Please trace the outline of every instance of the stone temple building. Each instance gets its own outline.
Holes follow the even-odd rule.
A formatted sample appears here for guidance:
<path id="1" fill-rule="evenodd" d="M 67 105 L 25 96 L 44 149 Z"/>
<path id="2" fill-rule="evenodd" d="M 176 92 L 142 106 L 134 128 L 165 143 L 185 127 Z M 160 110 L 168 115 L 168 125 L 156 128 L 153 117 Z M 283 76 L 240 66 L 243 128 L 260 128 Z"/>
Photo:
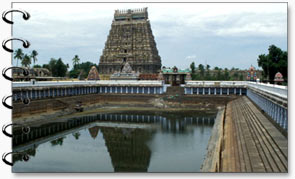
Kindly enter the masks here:
<path id="1" fill-rule="evenodd" d="M 159 55 L 156 47 L 156 43 L 153 36 L 150 23 L 148 16 L 147 7 L 142 9 L 116 10 L 114 16 L 110 31 L 105 44 L 105 47 L 99 61 L 99 74 L 108 74 L 110 75 L 116 72 L 120 72 L 124 66 L 125 63 L 128 62 L 136 73 L 141 73 L 145 74 L 158 73 L 161 68 L 161 59 Z"/>

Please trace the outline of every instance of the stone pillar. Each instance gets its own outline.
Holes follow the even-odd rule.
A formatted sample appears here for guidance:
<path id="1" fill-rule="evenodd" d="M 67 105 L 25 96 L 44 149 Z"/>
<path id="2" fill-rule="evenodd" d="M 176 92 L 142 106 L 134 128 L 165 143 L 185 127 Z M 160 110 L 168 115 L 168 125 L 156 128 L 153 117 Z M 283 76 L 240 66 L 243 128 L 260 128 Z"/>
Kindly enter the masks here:
<path id="1" fill-rule="evenodd" d="M 148 87 L 148 94 L 150 94 L 150 87 Z"/>
<path id="2" fill-rule="evenodd" d="M 202 94 L 205 95 L 205 88 L 203 88 L 203 90 Z"/>
<path id="3" fill-rule="evenodd" d="M 222 95 L 222 88 L 220 88 L 220 95 Z"/>
<path id="4" fill-rule="evenodd" d="M 139 91 L 139 87 L 136 87 L 136 92 L 138 95 Z"/>
<path id="5" fill-rule="evenodd" d="M 283 127 L 284 129 L 288 129 L 288 116 L 287 109 L 284 109 L 284 123 Z"/>
<path id="6" fill-rule="evenodd" d="M 30 96 L 29 94 L 30 97 L 28 98 L 32 99 L 32 90 L 30 90 Z"/>
<path id="7" fill-rule="evenodd" d="M 193 88 L 191 86 L 191 94 L 193 94 Z"/>
<path id="8" fill-rule="evenodd" d="M 240 88 L 239 95 L 242 95 L 242 88 Z"/>
<path id="9" fill-rule="evenodd" d="M 234 88 L 234 93 L 236 96 L 236 88 Z"/>
<path id="10" fill-rule="evenodd" d="M 227 88 L 227 95 L 229 95 L 229 88 Z"/>
<path id="11" fill-rule="evenodd" d="M 214 88 L 214 95 L 216 95 L 216 88 Z"/>
<path id="12" fill-rule="evenodd" d="M 115 86 L 115 93 L 117 93 L 117 86 Z"/>
<path id="13" fill-rule="evenodd" d="M 133 87 L 131 87 L 131 92 L 133 95 Z"/>
<path id="14" fill-rule="evenodd" d="M 110 88 L 110 93 L 112 93 L 112 85 Z"/>

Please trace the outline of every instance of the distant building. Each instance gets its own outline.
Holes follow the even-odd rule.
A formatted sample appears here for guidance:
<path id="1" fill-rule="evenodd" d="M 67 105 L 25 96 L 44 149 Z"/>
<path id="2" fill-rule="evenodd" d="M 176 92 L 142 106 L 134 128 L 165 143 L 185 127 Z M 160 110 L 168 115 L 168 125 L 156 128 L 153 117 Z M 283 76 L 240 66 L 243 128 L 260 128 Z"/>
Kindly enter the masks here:
<path id="1" fill-rule="evenodd" d="M 110 31 L 102 54 L 100 58 L 99 65 L 99 73 L 102 74 L 106 78 L 115 72 L 119 72 L 124 64 L 128 62 L 132 68 L 136 73 L 150 74 L 159 73 L 161 66 L 161 59 L 158 52 L 148 16 L 147 7 L 142 9 L 116 10 L 114 16 Z"/>
<path id="2" fill-rule="evenodd" d="M 275 84 L 282 84 L 280 83 L 284 82 L 283 75 L 279 72 L 278 71 L 275 75 L 274 80 Z"/>
<path id="3" fill-rule="evenodd" d="M 92 66 L 90 70 L 88 75 L 87 80 L 100 80 L 98 71 L 97 70 L 95 66 Z"/>
<path id="4" fill-rule="evenodd" d="M 139 78 L 139 73 L 137 73 L 131 69 L 133 68 L 131 66 L 127 61 L 122 68 L 122 70 L 117 72 L 113 73 L 110 78 L 112 80 L 138 80 Z"/>
<path id="5" fill-rule="evenodd" d="M 256 83 L 257 79 L 257 76 L 255 68 L 251 65 L 251 66 L 248 71 L 247 74 L 247 81 L 255 81 Z"/>
<path id="6" fill-rule="evenodd" d="M 172 67 L 174 68 L 163 68 L 161 72 L 163 75 L 163 79 L 164 77 L 165 84 L 171 84 L 173 86 L 177 86 L 183 84 L 185 84 L 185 81 L 188 74 L 190 76 L 187 78 L 191 78 L 190 77 L 191 70 L 190 69 L 186 69 L 182 70 L 183 69 L 179 69 L 176 67 Z"/>
<path id="7" fill-rule="evenodd" d="M 12 70 L 12 74 L 14 81 L 31 81 L 29 80 L 34 79 L 38 81 L 49 81 L 54 80 L 63 79 L 65 78 L 57 77 L 52 77 L 52 75 L 50 71 L 46 68 L 34 68 L 28 69 L 29 71 L 29 75 L 24 77 L 23 70 L 19 68 L 20 69 L 14 69 Z"/>

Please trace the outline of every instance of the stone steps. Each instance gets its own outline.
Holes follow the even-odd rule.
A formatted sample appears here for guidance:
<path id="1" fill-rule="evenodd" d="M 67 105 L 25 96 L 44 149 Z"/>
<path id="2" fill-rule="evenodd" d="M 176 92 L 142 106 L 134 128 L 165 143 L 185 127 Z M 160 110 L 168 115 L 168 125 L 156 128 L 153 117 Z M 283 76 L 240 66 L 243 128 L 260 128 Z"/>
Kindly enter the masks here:
<path id="1" fill-rule="evenodd" d="M 224 139 L 224 146 L 222 154 L 222 158 L 221 171 L 224 172 L 288 172 L 288 159 L 287 154 L 288 140 L 276 128 L 247 97 L 241 97 L 229 103 L 227 109 L 226 113 Z"/>
<path id="2" fill-rule="evenodd" d="M 181 96 L 179 95 L 184 95 L 184 88 L 183 88 L 179 86 L 169 86 L 171 87 L 167 87 L 166 95 L 175 95 L 173 96 L 178 95 Z"/>

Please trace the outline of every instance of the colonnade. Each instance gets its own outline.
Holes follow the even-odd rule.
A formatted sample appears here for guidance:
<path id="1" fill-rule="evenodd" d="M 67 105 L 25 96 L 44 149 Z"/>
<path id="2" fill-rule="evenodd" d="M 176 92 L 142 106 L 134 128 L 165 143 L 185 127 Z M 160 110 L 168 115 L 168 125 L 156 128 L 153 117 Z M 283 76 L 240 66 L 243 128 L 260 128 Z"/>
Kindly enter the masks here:
<path id="1" fill-rule="evenodd" d="M 247 91 L 247 89 L 246 88 L 242 88 L 224 87 L 185 87 L 185 94 L 189 94 L 206 95 L 228 95 L 232 94 L 237 95 L 246 95 Z"/>
<path id="2" fill-rule="evenodd" d="M 23 100 L 24 98 L 28 98 L 32 100 L 39 99 L 51 98 L 55 97 L 72 96 L 90 94 L 101 93 L 128 94 L 162 94 L 163 92 L 163 87 L 161 86 L 75 86 L 71 87 L 51 87 L 43 88 L 37 89 L 39 88 L 30 88 L 26 89 L 24 88 L 20 90 L 15 90 L 13 93 L 13 99 L 14 101 Z"/>
<path id="3" fill-rule="evenodd" d="M 256 93 L 249 89 L 248 88 L 247 95 L 252 101 L 253 101 L 264 111 L 280 126 L 284 129 L 288 130 L 288 112 L 287 108 L 272 101 Z"/>

